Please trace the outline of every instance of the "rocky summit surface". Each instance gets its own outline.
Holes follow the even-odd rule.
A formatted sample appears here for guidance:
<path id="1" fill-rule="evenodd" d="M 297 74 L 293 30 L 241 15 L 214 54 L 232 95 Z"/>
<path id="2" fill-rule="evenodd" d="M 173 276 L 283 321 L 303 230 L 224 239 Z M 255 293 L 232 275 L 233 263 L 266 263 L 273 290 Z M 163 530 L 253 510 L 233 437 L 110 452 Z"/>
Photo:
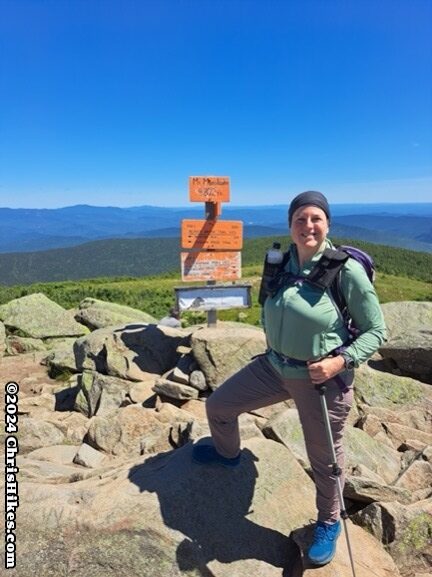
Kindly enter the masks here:
<path id="1" fill-rule="evenodd" d="M 0 570 L 10 577 L 180 577 L 349 577 L 352 573 L 345 535 L 340 536 L 335 559 L 323 568 L 309 567 L 306 556 L 316 518 L 314 486 L 297 411 L 291 400 L 240 416 L 242 452 L 238 469 L 199 466 L 191 460 L 193 443 L 210 443 L 204 400 L 228 377 L 266 347 L 263 331 L 240 324 L 219 322 L 217 328 L 195 327 L 176 329 L 160 326 L 143 312 L 86 298 L 75 311 L 66 311 L 42 295 L 31 295 L 0 306 L 0 382 L 2 390 L 10 380 L 18 383 L 19 496 L 16 568 Z M 373 358 L 356 372 L 355 400 L 346 429 L 346 482 L 344 494 L 349 515 L 346 525 L 352 549 L 357 577 L 424 577 L 432 574 L 432 358 L 427 335 L 432 334 L 432 303 L 391 303 L 382 306 L 389 329 L 389 340 Z M 4 549 L 0 551 L 0 564 L 5 567 Z"/>

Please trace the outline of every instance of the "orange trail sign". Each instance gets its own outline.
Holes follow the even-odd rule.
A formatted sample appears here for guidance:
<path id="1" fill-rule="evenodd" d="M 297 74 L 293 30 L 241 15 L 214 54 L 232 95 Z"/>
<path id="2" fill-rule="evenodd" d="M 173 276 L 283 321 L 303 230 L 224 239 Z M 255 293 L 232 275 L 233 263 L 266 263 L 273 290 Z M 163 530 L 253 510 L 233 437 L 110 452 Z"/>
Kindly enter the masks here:
<path id="1" fill-rule="evenodd" d="M 241 278 L 241 252 L 181 252 L 182 281 L 210 281 L 217 280 L 226 281 L 237 280 Z"/>
<path id="2" fill-rule="evenodd" d="M 182 220 L 182 248 L 189 249 L 218 249 L 241 250 L 243 245 L 242 234 L 243 227 L 241 221 L 225 221 L 203 220 Z"/>
<path id="3" fill-rule="evenodd" d="M 203 177 L 193 176 L 189 178 L 189 199 L 193 202 L 211 202 L 215 203 L 222 202 L 229 202 L 230 196 L 229 177 L 221 177 L 209 176 Z"/>

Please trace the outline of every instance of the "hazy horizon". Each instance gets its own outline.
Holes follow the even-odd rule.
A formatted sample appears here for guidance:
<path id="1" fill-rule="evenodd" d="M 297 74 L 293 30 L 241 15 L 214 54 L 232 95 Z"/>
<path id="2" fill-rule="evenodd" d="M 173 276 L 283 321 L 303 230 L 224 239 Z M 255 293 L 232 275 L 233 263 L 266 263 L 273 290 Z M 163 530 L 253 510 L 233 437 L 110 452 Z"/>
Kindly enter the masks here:
<path id="1" fill-rule="evenodd" d="M 153 204 L 128 205 L 112 204 L 100 204 L 82 203 L 54 206 L 55 207 L 38 206 L 32 207 L 28 206 L 22 207 L 0 206 L 0 210 L 58 210 L 82 207 L 95 208 L 115 208 L 126 209 L 153 208 L 173 210 L 203 210 L 203 203 L 193 202 L 187 204 L 168 206 Z M 367 207 L 371 209 L 375 207 L 397 207 L 410 206 L 419 207 L 423 206 L 432 207 L 432 201 L 420 202 L 393 202 L 389 201 L 377 202 L 354 202 L 329 202 L 330 206 L 335 207 Z M 222 203 L 222 210 L 226 210 L 241 208 L 260 208 L 287 207 L 290 203 L 268 203 L 264 204 L 256 203 Z"/>

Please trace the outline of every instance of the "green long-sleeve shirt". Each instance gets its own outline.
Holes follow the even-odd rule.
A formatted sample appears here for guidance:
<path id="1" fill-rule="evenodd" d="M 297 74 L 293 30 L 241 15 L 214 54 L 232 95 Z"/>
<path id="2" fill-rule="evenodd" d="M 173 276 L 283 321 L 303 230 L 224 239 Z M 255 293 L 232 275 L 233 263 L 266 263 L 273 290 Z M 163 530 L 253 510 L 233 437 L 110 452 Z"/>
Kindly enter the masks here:
<path id="1" fill-rule="evenodd" d="M 269 347 L 274 351 L 295 359 L 307 361 L 325 357 L 334 349 L 348 342 L 349 333 L 338 308 L 334 303 L 329 288 L 325 292 L 307 282 L 290 281 L 274 297 L 266 299 L 263 310 L 263 323 Z M 349 345 L 346 352 L 354 361 L 356 367 L 369 358 L 386 339 L 386 330 L 383 316 L 375 290 L 361 264 L 349 257 L 340 273 L 340 287 L 355 325 L 360 332 L 356 340 Z M 328 238 L 319 251 L 300 268 L 295 244 L 290 246 L 290 258 L 284 270 L 298 276 L 306 276 L 320 258 L 325 248 L 335 248 Z M 270 352 L 270 361 L 283 376 L 289 378 L 305 378 L 309 375 L 306 367 L 295 367 L 284 365 L 274 353 Z"/>

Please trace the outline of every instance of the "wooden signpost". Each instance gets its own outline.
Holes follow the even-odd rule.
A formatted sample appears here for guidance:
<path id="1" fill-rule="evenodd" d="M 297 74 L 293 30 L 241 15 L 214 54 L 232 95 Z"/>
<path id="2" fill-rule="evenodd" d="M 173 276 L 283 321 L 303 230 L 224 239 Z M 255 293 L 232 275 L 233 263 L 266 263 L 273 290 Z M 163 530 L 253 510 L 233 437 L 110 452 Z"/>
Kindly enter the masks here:
<path id="1" fill-rule="evenodd" d="M 217 220 L 221 213 L 221 203 L 230 201 L 230 185 L 228 177 L 205 176 L 195 176 L 189 178 L 189 197 L 191 202 L 205 202 L 205 220 L 182 220 L 182 248 L 188 251 L 181 253 L 181 272 L 183 281 L 207 281 L 207 287 L 214 288 L 216 281 L 234 281 L 241 278 L 241 251 L 243 244 L 243 226 L 241 221 L 227 221 Z M 212 292 L 212 306 L 223 308 L 229 308 L 228 302 L 237 302 L 229 293 L 230 287 L 219 287 L 218 293 Z M 217 326 L 216 308 L 206 309 L 205 305 L 199 310 L 208 310 L 208 326 Z M 241 287 L 237 285 L 237 289 L 245 289 L 246 294 L 242 296 L 245 306 L 250 306 L 250 289 L 249 285 Z M 205 300 L 206 291 L 202 291 L 202 295 L 191 300 L 192 302 Z M 177 292 L 177 303 L 186 302 L 188 299 L 181 299 L 181 294 Z M 219 307 L 215 293 L 221 302 Z M 182 292 L 180 288 L 175 290 Z"/>

